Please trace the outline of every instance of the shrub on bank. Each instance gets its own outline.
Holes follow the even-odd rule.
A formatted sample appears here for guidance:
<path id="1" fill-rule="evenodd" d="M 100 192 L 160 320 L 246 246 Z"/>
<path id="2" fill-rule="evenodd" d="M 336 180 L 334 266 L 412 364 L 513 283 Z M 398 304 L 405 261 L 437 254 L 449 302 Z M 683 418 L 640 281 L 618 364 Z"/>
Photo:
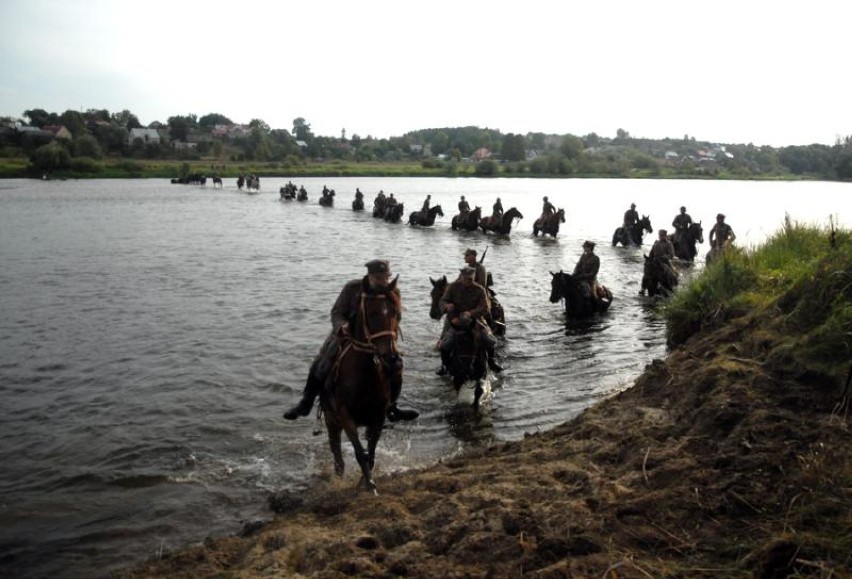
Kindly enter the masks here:
<path id="1" fill-rule="evenodd" d="M 732 249 L 710 266 L 688 286 L 676 294 L 665 310 L 669 346 L 674 347 L 684 343 L 699 330 L 719 326 L 726 321 L 748 315 L 762 317 L 772 322 L 764 325 L 767 362 L 777 369 L 797 375 L 835 381 L 845 378 L 852 355 L 852 237 L 849 230 L 800 225 L 788 218 L 781 229 L 764 244 L 752 250 Z"/>

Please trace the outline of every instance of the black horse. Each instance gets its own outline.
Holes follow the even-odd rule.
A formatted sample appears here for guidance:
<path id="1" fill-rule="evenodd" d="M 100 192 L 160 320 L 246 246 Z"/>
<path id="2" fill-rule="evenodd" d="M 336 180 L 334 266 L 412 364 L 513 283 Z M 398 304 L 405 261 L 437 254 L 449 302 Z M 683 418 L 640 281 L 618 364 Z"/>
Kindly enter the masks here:
<path id="1" fill-rule="evenodd" d="M 666 296 L 670 295 L 678 284 L 678 278 L 667 258 L 650 258 L 644 255 L 645 261 L 640 294 L 647 292 L 649 297 L 662 296 Z"/>
<path id="2" fill-rule="evenodd" d="M 364 210 L 364 206 L 363 197 L 358 197 L 356 196 L 352 203 L 352 207 L 353 211 L 362 211 Z"/>
<path id="3" fill-rule="evenodd" d="M 557 273 L 550 272 L 552 276 L 550 302 L 555 303 L 564 300 L 566 315 L 576 319 L 586 318 L 597 313 L 605 313 L 609 308 L 613 298 L 612 294 L 608 288 L 601 286 L 605 295 L 600 299 L 593 299 L 589 294 L 588 284 L 576 280 L 574 276 L 561 270 Z"/>
<path id="4" fill-rule="evenodd" d="M 375 450 L 383 429 L 387 411 L 392 399 L 393 381 L 401 383 L 403 363 L 396 346 L 396 341 L 401 304 L 393 290 L 398 282 L 395 278 L 384 293 L 376 294 L 362 293 L 358 314 L 352 329 L 351 338 L 342 341 L 340 354 L 320 396 L 320 401 L 328 433 L 329 444 L 334 458 L 336 474 L 343 476 L 344 464 L 341 448 L 341 431 L 345 431 L 353 447 L 355 455 L 362 472 L 362 481 L 367 489 L 377 494 L 372 472 L 375 461 Z M 363 447 L 358 434 L 358 426 L 366 427 L 367 449 Z"/>
<path id="5" fill-rule="evenodd" d="M 399 203 L 399 202 L 387 208 L 384 217 L 384 221 L 392 223 L 399 223 L 404 213 L 404 203 Z"/>
<path id="6" fill-rule="evenodd" d="M 214 176 L 212 179 L 213 187 L 216 188 L 218 184 L 218 188 L 222 188 L 224 187 L 222 178 L 218 176 Z"/>
<path id="7" fill-rule="evenodd" d="M 433 226 L 437 216 L 443 216 L 444 214 L 440 205 L 436 205 L 428 210 L 425 214 L 423 210 L 410 213 L 408 224 L 410 225 Z"/>
<path id="8" fill-rule="evenodd" d="M 697 255 L 696 243 L 704 243 L 703 230 L 701 222 L 694 222 L 681 234 L 677 233 L 671 237 L 674 247 L 676 256 L 682 260 L 692 262 Z"/>
<path id="9" fill-rule="evenodd" d="M 495 215 L 483 217 L 480 222 L 479 226 L 484 233 L 491 231 L 501 235 L 509 235 L 512 227 L 515 220 L 519 220 L 524 217 L 516 207 L 512 207 L 502 215 L 495 216 Z"/>
<path id="10" fill-rule="evenodd" d="M 481 218 L 481 214 L 482 210 L 480 206 L 476 206 L 474 209 L 468 212 L 458 214 L 451 219 L 451 228 L 454 230 L 462 229 L 468 231 L 474 231 L 478 229 Z"/>
<path id="11" fill-rule="evenodd" d="M 559 230 L 559 224 L 566 221 L 564 208 L 561 208 L 554 213 L 543 218 L 541 217 L 534 222 L 533 229 L 533 235 L 537 237 L 540 233 L 543 235 L 550 235 L 554 238 L 556 238 Z"/>
<path id="12" fill-rule="evenodd" d="M 323 194 L 319 200 L 319 205 L 326 207 L 332 207 L 334 202 L 335 190 L 329 190 Z"/>
<path id="13" fill-rule="evenodd" d="M 653 232 L 649 216 L 642 216 L 642 218 L 628 228 L 618 227 L 615 231 L 612 238 L 612 245 L 615 246 L 620 243 L 625 247 L 632 246 L 641 246 L 644 234 Z"/>
<path id="14" fill-rule="evenodd" d="M 296 195 L 295 189 L 290 188 L 286 186 L 280 188 L 280 200 L 291 200 L 295 199 Z"/>
<path id="15" fill-rule="evenodd" d="M 506 329 L 506 322 L 504 309 L 497 298 L 496 293 L 492 288 L 493 283 L 491 274 L 489 272 L 488 276 L 487 291 L 489 295 L 490 307 L 489 315 L 487 321 L 494 335 L 498 337 L 505 337 Z M 445 275 L 435 280 L 430 277 L 430 281 L 432 285 L 430 315 L 432 319 L 439 320 L 443 315 L 440 309 L 440 300 L 444 293 L 449 283 Z"/>
<path id="16" fill-rule="evenodd" d="M 308 194 L 306 190 L 303 186 L 301 186 L 296 197 L 297 201 L 307 201 L 308 199 Z"/>

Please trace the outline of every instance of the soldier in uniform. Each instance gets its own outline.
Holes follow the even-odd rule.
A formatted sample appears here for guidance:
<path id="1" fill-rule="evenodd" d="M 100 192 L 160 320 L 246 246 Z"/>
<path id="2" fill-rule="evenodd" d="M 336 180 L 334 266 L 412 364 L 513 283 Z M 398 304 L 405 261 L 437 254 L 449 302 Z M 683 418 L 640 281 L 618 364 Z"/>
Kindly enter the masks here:
<path id="1" fill-rule="evenodd" d="M 498 197 L 495 202 L 492 209 L 492 216 L 496 218 L 502 218 L 504 210 L 500 198 Z"/>
<path id="2" fill-rule="evenodd" d="M 604 292 L 597 282 L 597 276 L 600 266 L 600 261 L 598 256 L 594 254 L 595 243 L 588 240 L 583 243 L 583 253 L 574 268 L 573 275 L 579 282 L 583 282 L 582 289 L 584 296 L 597 300 L 604 297 Z"/>
<path id="3" fill-rule="evenodd" d="M 362 292 L 381 293 L 388 287 L 390 278 L 389 261 L 376 259 L 366 263 L 367 275 L 362 278 L 352 280 L 346 284 L 332 307 L 331 314 L 332 330 L 311 365 L 302 398 L 294 407 L 284 413 L 284 419 L 291 420 L 310 414 L 315 399 L 322 389 L 327 378 L 340 351 L 340 339 L 351 334 L 350 326 L 356 321 Z M 396 402 L 401 392 L 401 380 L 391 382 L 391 403 L 387 414 L 389 421 L 410 420 L 415 419 L 420 414 L 413 410 L 404 410 L 397 407 Z M 399 289 L 393 290 L 399 295 Z"/>
<path id="4" fill-rule="evenodd" d="M 639 221 L 639 215 L 636 209 L 636 203 L 631 203 L 630 209 L 625 212 L 623 222 L 623 226 L 625 229 L 629 229 Z"/>
<path id="5" fill-rule="evenodd" d="M 428 213 L 430 209 L 430 205 L 431 195 L 427 193 L 427 196 L 423 203 L 422 207 L 421 209 L 424 214 Z"/>
<path id="6" fill-rule="evenodd" d="M 667 262 L 675 257 L 674 248 L 673 243 L 668 239 L 667 230 L 661 229 L 658 233 L 658 239 L 655 241 L 649 254 L 649 258 L 656 259 L 661 259 Z"/>
<path id="7" fill-rule="evenodd" d="M 447 363 L 453 347 L 454 332 L 452 325 L 467 323 L 475 323 L 480 333 L 480 339 L 486 350 L 489 368 L 495 372 L 502 372 L 502 367 L 497 363 L 494 351 L 497 341 L 484 319 L 488 312 L 488 300 L 486 288 L 475 282 L 476 269 L 469 266 L 460 269 L 460 277 L 448 285 L 440 301 L 441 310 L 447 315 L 447 321 L 439 343 L 442 357 L 442 366 L 437 374 L 442 375 L 447 374 Z"/>
<path id="8" fill-rule="evenodd" d="M 463 215 L 470 211 L 470 207 L 468 202 L 466 200 L 464 195 L 462 195 L 458 204 L 458 208 L 460 213 Z"/>
<path id="9" fill-rule="evenodd" d="M 673 219 L 672 225 L 675 229 L 674 238 L 675 242 L 679 240 L 681 235 L 686 232 L 693 222 L 691 216 L 686 213 L 686 207 L 680 207 L 680 213 Z"/>
<path id="10" fill-rule="evenodd" d="M 397 205 L 397 201 L 394 197 L 394 193 L 390 193 L 390 194 L 387 200 L 386 207 L 389 208 L 393 207 L 393 206 Z"/>
<path id="11" fill-rule="evenodd" d="M 543 208 L 542 213 L 540 219 L 543 224 L 551 214 L 552 216 L 556 211 L 554 206 L 550 203 L 547 196 L 543 196 Z"/>
<path id="12" fill-rule="evenodd" d="M 725 215 L 721 213 L 717 215 L 717 220 L 710 232 L 709 236 L 709 240 L 711 247 L 716 247 L 723 248 L 730 243 L 733 243 L 736 237 L 731 227 L 725 223 Z"/>
<path id="13" fill-rule="evenodd" d="M 467 266 L 472 267 L 476 270 L 475 273 L 474 281 L 487 289 L 487 271 L 485 267 L 482 263 L 477 262 L 477 250 L 468 247 L 464 253 L 464 260 Z"/>

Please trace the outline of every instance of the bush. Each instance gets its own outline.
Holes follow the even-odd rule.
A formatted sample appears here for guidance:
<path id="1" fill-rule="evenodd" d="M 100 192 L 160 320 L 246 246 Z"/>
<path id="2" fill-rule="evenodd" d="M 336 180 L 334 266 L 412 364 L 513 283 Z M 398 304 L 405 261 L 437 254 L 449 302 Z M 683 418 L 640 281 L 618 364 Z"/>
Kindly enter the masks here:
<path id="1" fill-rule="evenodd" d="M 75 157 L 70 160 L 69 167 L 70 170 L 76 173 L 93 174 L 101 173 L 104 169 L 103 164 L 90 157 Z"/>
<path id="2" fill-rule="evenodd" d="M 475 170 L 475 174 L 478 176 L 492 176 L 498 173 L 498 167 L 497 163 L 490 159 L 486 159 L 476 164 Z"/>
<path id="3" fill-rule="evenodd" d="M 35 150 L 30 160 L 32 170 L 39 173 L 46 173 L 63 170 L 69 167 L 71 156 L 67 149 L 56 141 L 42 146 Z"/>

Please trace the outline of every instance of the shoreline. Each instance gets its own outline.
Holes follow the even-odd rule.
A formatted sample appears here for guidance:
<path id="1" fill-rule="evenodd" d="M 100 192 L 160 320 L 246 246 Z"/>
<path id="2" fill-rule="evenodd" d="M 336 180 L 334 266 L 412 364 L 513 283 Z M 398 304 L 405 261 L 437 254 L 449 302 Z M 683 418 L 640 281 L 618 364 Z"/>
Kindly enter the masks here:
<path id="1" fill-rule="evenodd" d="M 118 577 L 378 577 L 596 576 L 601 577 L 780 577 L 795 573 L 827 577 L 852 577 L 852 484 L 852 435 L 848 428 L 848 407 L 838 408 L 842 387 L 809 373 L 795 374 L 769 360 L 765 332 L 779 321 L 763 313 L 738 314 L 717 328 L 704 330 L 647 367 L 634 385 L 584 411 L 577 418 L 552 430 L 445 461 L 421 470 L 378 476 L 379 497 L 352 491 L 357 478 L 352 471 L 341 481 L 329 475 L 309 495 L 269 497 L 276 517 L 267 523 L 247 525 L 238 536 L 205 539 L 204 543 L 119 572 Z"/>

